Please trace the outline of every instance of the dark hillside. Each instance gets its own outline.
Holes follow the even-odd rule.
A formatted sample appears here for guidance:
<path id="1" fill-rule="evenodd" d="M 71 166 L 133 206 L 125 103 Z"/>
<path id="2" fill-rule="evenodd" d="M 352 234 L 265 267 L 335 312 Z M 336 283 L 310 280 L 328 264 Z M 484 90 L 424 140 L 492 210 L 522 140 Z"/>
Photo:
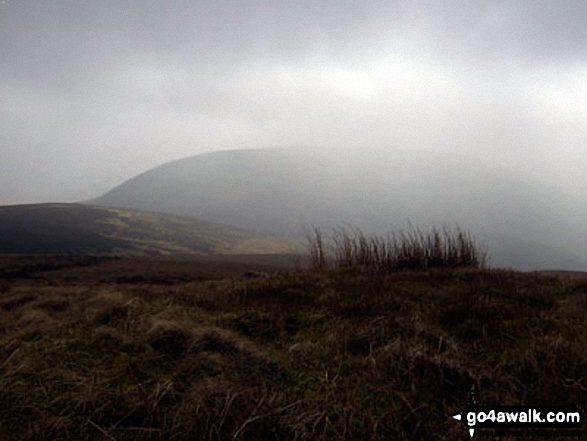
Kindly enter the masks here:
<path id="1" fill-rule="evenodd" d="M 293 247 L 288 241 L 262 236 L 234 228 L 206 223 L 190 218 L 104 207 L 95 207 L 77 204 L 37 204 L 0 207 L 0 253 L 23 254 L 58 254 L 83 255 L 88 254 L 111 255 L 160 255 L 183 254 L 238 253 L 269 253 L 290 251 Z"/>

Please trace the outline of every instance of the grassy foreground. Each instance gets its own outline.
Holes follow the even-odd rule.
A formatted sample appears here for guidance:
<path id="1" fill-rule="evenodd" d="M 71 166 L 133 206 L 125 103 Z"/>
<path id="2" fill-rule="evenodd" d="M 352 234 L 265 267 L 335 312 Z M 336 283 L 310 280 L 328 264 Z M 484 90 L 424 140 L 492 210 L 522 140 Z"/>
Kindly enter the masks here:
<path id="1" fill-rule="evenodd" d="M 587 279 L 474 268 L 437 268 L 376 273 L 349 268 L 319 271 L 273 273 L 270 278 L 243 279 L 231 275 L 203 274 L 201 263 L 177 263 L 134 267 L 137 277 L 127 277 L 129 264 L 127 260 L 73 259 L 52 262 L 46 256 L 38 266 L 30 259 L 5 260 L 0 267 L 0 440 L 293 440 L 470 440 L 464 427 L 449 417 L 463 409 L 474 384 L 478 403 L 520 405 L 585 403 L 587 396 Z M 560 439 L 586 439 L 577 435 Z"/>

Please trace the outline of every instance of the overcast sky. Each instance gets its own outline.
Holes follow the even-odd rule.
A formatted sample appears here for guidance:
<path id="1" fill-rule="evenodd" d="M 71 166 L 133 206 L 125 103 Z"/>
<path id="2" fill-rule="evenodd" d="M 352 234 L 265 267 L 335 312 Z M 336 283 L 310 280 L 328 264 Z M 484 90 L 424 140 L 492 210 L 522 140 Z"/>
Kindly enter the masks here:
<path id="1" fill-rule="evenodd" d="M 337 1 L 202 0 L 0 0 L 0 204 L 54 201 L 77 201 L 98 196 L 124 180 L 165 162 L 212 150 L 298 145 L 319 149 L 353 148 L 375 157 L 402 149 L 428 150 L 503 166 L 553 183 L 583 199 L 587 186 L 587 8 L 585 0 L 491 0 L 485 1 L 387 0 Z"/>

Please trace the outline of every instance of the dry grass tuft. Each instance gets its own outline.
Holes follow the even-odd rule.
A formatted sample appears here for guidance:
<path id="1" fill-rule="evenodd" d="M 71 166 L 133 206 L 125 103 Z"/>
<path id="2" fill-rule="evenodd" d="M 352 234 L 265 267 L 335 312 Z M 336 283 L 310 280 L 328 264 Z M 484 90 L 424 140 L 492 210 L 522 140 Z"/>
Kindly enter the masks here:
<path id="1" fill-rule="evenodd" d="M 409 269 L 452 268 L 462 267 L 481 268 L 485 266 L 486 256 L 470 233 L 458 227 L 452 229 L 445 227 L 441 230 L 434 227 L 427 234 L 415 226 L 408 230 L 390 233 L 387 238 L 376 236 L 368 237 L 357 228 L 354 232 L 344 228 L 335 229 L 329 238 L 325 238 L 322 232 L 317 228 L 307 236 L 311 267 L 316 270 L 322 270 L 330 268 L 357 268 L 377 273 L 386 273 Z"/>
<path id="2" fill-rule="evenodd" d="M 47 314 L 43 311 L 38 310 L 34 309 L 30 309 L 23 311 L 22 316 L 17 320 L 16 324 L 18 328 L 23 329 L 29 330 L 34 329 L 42 330 L 50 323 L 55 321 Z"/>
<path id="3" fill-rule="evenodd" d="M 228 333 L 220 328 L 208 329 L 196 338 L 195 338 L 190 350 L 195 353 L 202 351 L 216 352 L 222 354 L 238 354 L 242 349 L 236 340 L 228 335 Z"/>
<path id="4" fill-rule="evenodd" d="M 377 350 L 374 354 L 374 364 L 383 375 L 390 381 L 393 388 L 402 391 L 408 391 L 413 388 L 423 391 L 427 394 L 429 398 L 444 400 L 453 403 L 462 400 L 474 386 L 478 388 L 479 382 L 471 372 L 455 360 L 442 355 L 434 356 L 426 353 L 426 349 L 420 349 L 418 345 L 414 346 L 412 342 L 404 342 L 397 340 Z"/>
<path id="5" fill-rule="evenodd" d="M 99 345 L 111 349 L 117 349 L 121 347 L 124 343 L 125 339 L 123 335 L 115 329 L 107 326 L 100 326 L 95 328 L 93 332 L 94 341 Z"/>
<path id="6" fill-rule="evenodd" d="M 151 328 L 147 333 L 147 337 L 150 344 L 155 350 L 175 357 L 180 357 L 185 355 L 193 342 L 193 334 L 186 328 L 174 322 L 159 320 L 153 324 Z"/>
<path id="7" fill-rule="evenodd" d="M 194 386 L 187 392 L 185 398 L 178 410 L 176 418 L 177 423 L 173 435 L 180 439 L 198 439 L 221 440 L 233 439 L 246 440 L 272 440 L 277 439 L 278 422 L 279 414 L 284 411 L 278 408 L 278 399 L 267 394 L 260 395 L 256 391 L 243 386 L 225 382 L 211 381 L 207 380 Z"/>

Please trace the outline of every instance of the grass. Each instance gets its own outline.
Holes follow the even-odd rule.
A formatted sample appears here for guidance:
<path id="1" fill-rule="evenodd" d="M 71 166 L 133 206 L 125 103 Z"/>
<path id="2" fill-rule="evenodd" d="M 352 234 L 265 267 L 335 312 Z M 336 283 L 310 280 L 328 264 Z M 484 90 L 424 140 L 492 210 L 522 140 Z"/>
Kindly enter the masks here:
<path id="1" fill-rule="evenodd" d="M 458 227 L 451 229 L 447 227 L 440 229 L 433 227 L 427 234 L 417 227 L 411 226 L 409 230 L 401 230 L 386 237 L 374 236 L 368 237 L 357 228 L 354 232 L 344 228 L 335 229 L 328 239 L 317 227 L 307 237 L 311 266 L 318 271 L 328 268 L 359 268 L 373 272 L 389 272 L 406 269 L 451 268 L 464 267 L 481 268 L 485 266 L 486 252 L 480 248 L 471 234 Z"/>
<path id="2" fill-rule="evenodd" d="M 449 417 L 465 408 L 472 385 L 479 403 L 576 405 L 587 401 L 587 279 L 454 265 L 374 271 L 329 261 L 324 271 L 273 272 L 270 278 L 244 279 L 228 274 L 205 276 L 204 263 L 133 263 L 124 259 L 89 261 L 46 257 L 35 258 L 4 260 L 3 266 L 8 274 L 0 291 L 0 435 L 2 440 L 364 440 L 447 440 L 470 439 L 466 429 Z M 121 271 L 142 275 L 141 280 L 120 281 Z M 561 439 L 585 439 L 554 433 Z"/>

